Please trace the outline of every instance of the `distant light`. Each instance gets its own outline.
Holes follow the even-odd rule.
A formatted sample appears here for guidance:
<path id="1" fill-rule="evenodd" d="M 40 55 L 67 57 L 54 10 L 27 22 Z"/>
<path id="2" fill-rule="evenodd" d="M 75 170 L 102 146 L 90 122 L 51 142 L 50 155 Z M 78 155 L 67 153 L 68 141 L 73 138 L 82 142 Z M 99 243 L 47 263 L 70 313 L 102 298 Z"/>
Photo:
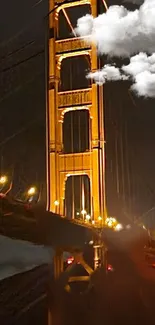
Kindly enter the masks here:
<path id="1" fill-rule="evenodd" d="M 147 230 L 145 226 L 143 224 L 143 229 L 146 230 Z"/>
<path id="2" fill-rule="evenodd" d="M 95 224 L 95 220 L 92 220 L 92 224 L 94 225 Z"/>
<path id="3" fill-rule="evenodd" d="M 114 223 L 116 223 L 116 219 L 115 218 L 111 218 L 111 221 Z"/>
<path id="4" fill-rule="evenodd" d="M 94 245 L 92 244 L 94 243 L 92 239 L 90 242 L 89 240 L 89 245 Z"/>
<path id="5" fill-rule="evenodd" d="M 3 185 L 7 182 L 7 177 L 4 175 L 0 177 L 0 184 Z"/>
<path id="6" fill-rule="evenodd" d="M 59 205 L 59 201 L 55 200 L 54 205 L 57 206 Z"/>
<path id="7" fill-rule="evenodd" d="M 89 221 L 91 219 L 90 215 L 87 214 L 86 216 L 86 220 Z"/>
<path id="8" fill-rule="evenodd" d="M 98 218 L 99 221 L 102 221 L 102 217 L 100 215 Z"/>
<path id="9" fill-rule="evenodd" d="M 131 229 L 131 225 L 130 224 L 126 226 L 126 229 Z"/>
<path id="10" fill-rule="evenodd" d="M 110 218 L 106 218 L 105 223 L 107 224 L 110 220 Z"/>
<path id="11" fill-rule="evenodd" d="M 108 264 L 107 270 L 110 271 L 114 271 L 113 267 L 111 266 L 113 265 Z"/>
<path id="12" fill-rule="evenodd" d="M 123 226 L 121 224 L 117 224 L 115 228 L 116 231 L 119 231 L 123 229 Z"/>
<path id="13" fill-rule="evenodd" d="M 75 214 L 78 216 L 81 214 L 78 212 Z"/>
<path id="14" fill-rule="evenodd" d="M 111 219 L 108 223 L 108 225 L 110 228 L 113 227 L 113 223 Z"/>
<path id="15" fill-rule="evenodd" d="M 82 216 L 83 215 L 87 214 L 86 210 L 83 209 L 81 212 Z"/>
<path id="16" fill-rule="evenodd" d="M 28 195 L 30 196 L 35 194 L 36 192 L 36 188 L 35 187 L 31 187 L 28 191 Z"/>
<path id="17" fill-rule="evenodd" d="M 69 265 L 73 263 L 74 261 L 74 257 L 71 257 L 67 259 L 67 264 Z"/>

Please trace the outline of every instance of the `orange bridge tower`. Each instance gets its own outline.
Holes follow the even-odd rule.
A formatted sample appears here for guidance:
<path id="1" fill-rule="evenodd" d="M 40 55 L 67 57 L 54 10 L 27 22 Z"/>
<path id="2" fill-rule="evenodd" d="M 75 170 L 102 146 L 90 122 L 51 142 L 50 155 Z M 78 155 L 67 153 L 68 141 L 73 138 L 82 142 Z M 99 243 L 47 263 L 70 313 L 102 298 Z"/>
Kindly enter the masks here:
<path id="1" fill-rule="evenodd" d="M 99 6 L 96 0 L 88 0 L 70 1 L 62 3 L 58 0 L 49 0 L 49 15 L 48 60 L 47 109 L 47 198 L 48 204 L 47 209 L 64 217 L 69 217 L 78 222 L 88 222 L 94 225 L 104 223 L 105 211 L 105 187 L 104 126 L 103 87 L 97 85 L 92 81 L 86 79 L 86 70 L 80 60 L 85 60 L 88 70 L 95 71 L 100 68 L 100 64 L 95 47 L 87 44 L 84 39 L 76 36 L 74 29 L 77 19 L 90 12 L 95 18 L 99 12 Z M 70 127 L 71 131 L 65 127 L 65 118 L 67 124 L 67 115 L 70 116 Z M 80 145 L 77 151 L 76 147 L 79 137 L 81 137 L 81 143 L 86 142 L 85 146 Z M 67 188 L 67 183 L 70 178 L 73 185 Z M 99 5 L 105 12 L 104 2 Z M 70 150 L 65 148 L 69 142 L 71 143 Z M 90 186 L 84 185 L 86 177 Z M 79 117 L 81 113 L 81 124 L 77 122 Z M 78 197 L 80 197 L 82 203 L 78 204 Z M 65 68 L 65 61 L 69 65 Z M 82 69 L 84 77 L 82 81 Z M 74 181 L 79 178 L 81 181 Z M 67 82 L 68 87 L 64 87 Z M 87 136 L 83 136 L 86 131 Z M 67 200 L 67 194 L 70 199 Z M 72 211 L 69 210 L 69 204 Z"/>

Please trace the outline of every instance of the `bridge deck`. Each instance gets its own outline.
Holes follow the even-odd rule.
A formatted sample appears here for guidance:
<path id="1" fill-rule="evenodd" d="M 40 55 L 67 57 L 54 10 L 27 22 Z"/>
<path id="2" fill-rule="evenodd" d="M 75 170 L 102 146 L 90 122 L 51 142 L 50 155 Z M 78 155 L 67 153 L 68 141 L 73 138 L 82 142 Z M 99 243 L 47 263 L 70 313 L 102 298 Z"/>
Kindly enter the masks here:
<path id="1" fill-rule="evenodd" d="M 22 205 L 15 204 L 6 200 L 6 198 L 1 198 L 0 203 L 0 234 L 13 238 L 28 241 L 33 243 L 38 244 L 56 247 L 57 246 L 70 247 L 83 247 L 87 237 L 91 236 L 92 230 L 87 226 L 83 224 L 77 224 L 59 216 L 55 214 L 46 211 L 42 206 L 36 205 L 36 207 L 29 210 Z"/>

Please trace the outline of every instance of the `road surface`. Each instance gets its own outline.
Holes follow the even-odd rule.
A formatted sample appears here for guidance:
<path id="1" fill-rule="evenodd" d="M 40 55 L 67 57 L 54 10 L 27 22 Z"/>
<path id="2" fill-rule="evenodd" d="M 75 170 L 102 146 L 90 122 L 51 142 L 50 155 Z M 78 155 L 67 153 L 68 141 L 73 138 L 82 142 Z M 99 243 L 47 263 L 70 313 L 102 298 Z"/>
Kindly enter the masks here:
<path id="1" fill-rule="evenodd" d="M 93 282 L 95 285 L 95 290 L 88 295 L 81 295 L 78 293 L 69 295 L 61 291 L 61 295 L 58 296 L 57 305 L 53 305 L 54 310 L 53 319 L 53 325 L 134 325 L 155 325 L 155 270 L 150 268 L 146 263 L 144 258 L 143 249 L 145 242 L 144 238 L 137 233 L 121 233 L 104 237 L 109 248 L 108 261 L 114 267 L 114 272 L 110 272 L 107 277 L 100 269 L 93 277 Z M 31 303 L 35 301 L 40 297 L 46 295 L 49 281 L 53 277 L 49 275 L 49 269 L 46 265 L 28 272 L 22 275 L 18 275 L 7 280 L 0 282 L 1 295 L 0 304 L 0 324 L 7 325 L 16 325 L 20 324 L 27 325 L 47 325 L 47 299 L 45 298 L 33 307 Z M 28 306 L 32 306 L 29 310 Z M 51 287 L 53 285 L 51 280 Z"/>
<path id="2" fill-rule="evenodd" d="M 61 316 L 56 325 L 104 325 L 130 325 L 132 324 L 151 325 L 155 324 L 155 270 L 149 268 L 144 259 L 143 252 L 144 238 L 138 237 L 140 235 L 135 233 L 135 237 L 126 233 L 120 233 L 113 238 L 107 240 L 109 247 L 109 263 L 113 265 L 114 271 L 109 273 L 107 277 L 100 271 L 95 275 L 94 280 L 96 287 L 96 292 L 92 293 L 88 296 L 81 295 L 75 296 L 74 295 L 70 296 L 65 295 L 61 300 Z"/>

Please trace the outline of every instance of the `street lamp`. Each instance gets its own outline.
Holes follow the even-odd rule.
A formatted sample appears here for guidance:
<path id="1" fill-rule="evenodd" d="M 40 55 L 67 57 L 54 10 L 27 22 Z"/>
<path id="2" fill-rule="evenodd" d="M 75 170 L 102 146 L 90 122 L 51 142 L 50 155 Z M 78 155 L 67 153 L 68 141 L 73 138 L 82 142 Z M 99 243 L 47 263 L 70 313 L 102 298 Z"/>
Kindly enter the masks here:
<path id="1" fill-rule="evenodd" d="M 1 185 L 5 185 L 7 181 L 7 176 L 4 175 L 0 177 L 0 183 Z"/>
<path id="2" fill-rule="evenodd" d="M 59 205 L 59 201 L 56 200 L 54 203 L 55 206 L 58 206 Z"/>
<path id="3" fill-rule="evenodd" d="M 123 229 L 123 228 L 122 224 L 117 224 L 115 228 L 115 231 L 119 231 Z"/>
<path id="4" fill-rule="evenodd" d="M 87 214 L 86 217 L 86 221 L 90 221 L 91 218 L 90 215 Z"/>
<path id="5" fill-rule="evenodd" d="M 87 214 L 86 210 L 83 209 L 81 212 L 81 213 L 83 216 Z"/>
<path id="6" fill-rule="evenodd" d="M 35 187 L 31 187 L 31 189 L 30 187 L 27 193 L 28 193 L 28 196 L 33 196 L 36 192 L 36 188 Z"/>

